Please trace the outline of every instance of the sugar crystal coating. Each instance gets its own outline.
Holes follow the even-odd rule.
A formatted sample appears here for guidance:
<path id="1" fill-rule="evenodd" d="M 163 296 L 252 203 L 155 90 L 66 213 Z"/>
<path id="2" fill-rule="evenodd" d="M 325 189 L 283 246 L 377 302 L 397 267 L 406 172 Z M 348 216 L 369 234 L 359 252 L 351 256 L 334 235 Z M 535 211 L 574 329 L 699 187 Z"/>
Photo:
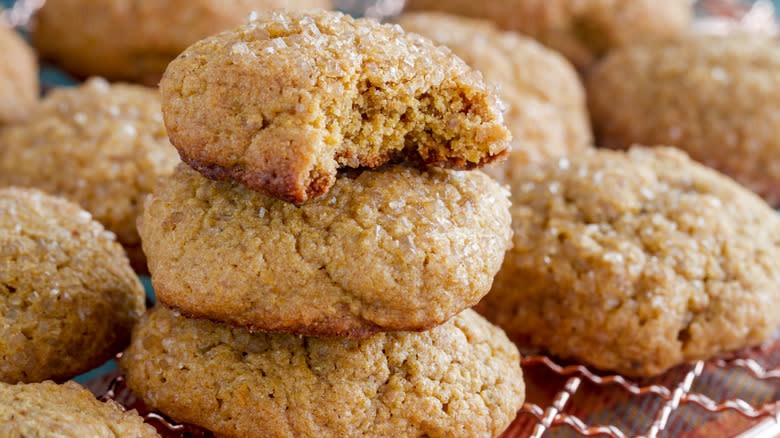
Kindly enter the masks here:
<path id="1" fill-rule="evenodd" d="M 477 302 L 489 289 L 511 238 L 507 191 L 481 172 L 434 169 L 426 172 L 398 165 L 372 170 L 357 170 L 339 175 L 329 194 L 299 206 L 260 194 L 234 182 L 209 180 L 182 163 L 171 177 L 162 181 L 146 204 L 139 227 L 158 299 L 187 313 L 263 331 L 277 331 L 324 336 L 347 336 L 362 337 L 378 331 L 429 329 Z"/>
<path id="2" fill-rule="evenodd" d="M 337 167 L 375 167 L 390 160 L 405 159 L 421 165 L 468 169 L 496 160 L 507 152 L 510 135 L 503 123 L 500 100 L 483 84 L 482 77 L 450 52 L 417 35 L 406 35 L 399 26 L 383 25 L 369 19 L 355 19 L 336 12 L 312 12 L 279 11 L 261 15 L 249 23 L 195 43 L 170 64 L 160 85 L 163 99 L 163 112 L 172 143 L 178 148 L 183 160 L 212 179 L 232 178 L 255 190 L 289 201 L 300 202 L 325 194 L 335 181 Z"/>
<path id="3" fill-rule="evenodd" d="M 136 269 L 145 270 L 145 264 L 135 223 L 143 204 L 144 197 L 151 191 L 159 176 L 171 172 L 180 159 L 168 140 L 162 120 L 159 97 L 155 91 L 140 86 L 123 84 L 110 84 L 102 78 L 92 78 L 79 87 L 54 89 L 40 104 L 26 122 L 11 126 L 0 132 L 0 186 L 16 186 L 35 187 L 78 203 L 117 236 L 128 252 Z"/>
<path id="4" fill-rule="evenodd" d="M 64 379 L 86 372 L 109 359 L 129 342 L 130 330 L 144 310 L 144 291 L 115 237 L 76 205 L 33 189 L 0 188 L 0 380 L 11 383 L 40 381 L 48 378 Z"/>

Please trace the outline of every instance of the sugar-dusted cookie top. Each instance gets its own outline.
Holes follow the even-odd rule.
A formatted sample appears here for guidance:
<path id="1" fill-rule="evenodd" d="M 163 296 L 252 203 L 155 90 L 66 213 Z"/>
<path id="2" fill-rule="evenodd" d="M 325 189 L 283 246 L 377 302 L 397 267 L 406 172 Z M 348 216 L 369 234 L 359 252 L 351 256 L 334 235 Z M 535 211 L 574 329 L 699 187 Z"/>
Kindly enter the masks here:
<path id="1" fill-rule="evenodd" d="M 395 164 L 376 169 L 341 172 L 329 194 L 297 206 L 255 192 L 232 181 L 213 182 L 182 163 L 170 178 L 165 178 L 148 200 L 138 224 L 158 299 L 189 314 L 260 330 L 324 336 L 364 337 L 374 332 L 394 330 L 424 330 L 442 323 L 458 312 L 473 305 L 488 292 L 511 238 L 507 191 L 480 171 L 461 171 L 434 169 L 426 172 Z"/>
<path id="2" fill-rule="evenodd" d="M 130 336 L 130 330 L 144 310 L 144 291 L 114 235 L 107 231 L 86 212 L 73 203 L 31 189 L 1 188 L 0 193 L 0 381 L 13 383 L 69 378 L 101 365 L 126 346 Z"/>
<path id="3" fill-rule="evenodd" d="M 135 223 L 141 211 L 144 197 L 151 191 L 158 177 L 171 172 L 180 159 L 168 140 L 162 120 L 158 93 L 145 87 L 125 84 L 110 84 L 102 78 L 92 78 L 80 86 L 59 88 L 51 91 L 26 121 L 6 128 L 0 133 L 0 187 L 13 185 L 37 188 L 68 199 L 79 204 L 116 235 L 127 251 L 136 269 L 144 272 L 145 264 Z"/>
<path id="4" fill-rule="evenodd" d="M 326 193 L 335 181 L 336 170 L 341 167 L 375 167 L 391 160 L 405 160 L 422 165 L 469 169 L 495 160 L 506 154 L 511 135 L 503 123 L 502 104 L 477 73 L 450 52 L 417 35 L 404 33 L 399 26 L 383 25 L 371 19 L 355 19 L 336 12 L 314 12 L 277 11 L 257 17 L 249 23 L 195 43 L 169 65 L 161 83 L 165 121 L 172 143 L 178 148 L 183 160 L 211 179 L 231 178 L 257 191 L 288 201 L 301 202 Z"/>

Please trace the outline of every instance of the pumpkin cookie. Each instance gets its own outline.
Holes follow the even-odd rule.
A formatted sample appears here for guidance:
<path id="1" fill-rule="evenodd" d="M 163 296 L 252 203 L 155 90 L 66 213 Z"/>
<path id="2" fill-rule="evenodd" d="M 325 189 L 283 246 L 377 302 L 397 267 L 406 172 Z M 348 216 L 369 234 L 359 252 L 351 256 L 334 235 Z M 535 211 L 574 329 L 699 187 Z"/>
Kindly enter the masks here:
<path id="1" fill-rule="evenodd" d="M 188 319 L 160 305 L 147 314 L 134 332 L 132 344 L 119 362 L 127 377 L 127 385 L 148 405 L 178 421 L 190 423 L 209 429 L 223 437 L 279 437 L 302 436 L 347 437 L 494 437 L 510 425 L 523 401 L 524 385 L 517 350 L 503 332 L 469 309 L 430 331 L 380 333 L 365 339 L 326 339 L 284 334 L 253 333 L 208 321 Z"/>
<path id="2" fill-rule="evenodd" d="M 29 438 L 46 437 L 77 438 L 89 437 L 94 438 L 151 438 L 160 436 L 151 425 L 144 424 L 143 420 L 134 410 L 126 411 L 118 404 L 110 400 L 104 403 L 99 401 L 87 390 L 72 380 L 60 385 L 50 381 L 39 383 L 13 385 L 0 382 L 0 437 L 25 437 Z"/>
<path id="3" fill-rule="evenodd" d="M 512 32 L 499 31 L 491 22 L 431 12 L 427 13 L 408 13 L 398 18 L 397 22 L 407 31 L 418 33 L 446 46 L 472 67 L 482 72 L 486 82 L 497 85 L 500 96 L 509 109 L 504 117 L 513 137 L 512 146 L 507 162 L 488 172 L 503 181 L 514 168 L 569 154 L 584 149 L 592 143 L 589 117 L 586 110 L 585 93 L 576 71 L 561 55 L 546 48 L 533 40 Z"/>
<path id="4" fill-rule="evenodd" d="M 722 352 L 755 345 L 768 338 L 780 321 L 780 217 L 759 198 L 728 178 L 694 162 L 674 148 L 633 148 L 627 153 L 601 149 L 516 172 L 511 184 L 514 248 L 509 251 L 492 290 L 477 309 L 524 344 L 545 348 L 554 354 L 633 376 L 653 376 L 685 361 L 708 358 Z"/>
<path id="5" fill-rule="evenodd" d="M 512 0 L 481 2 L 470 0 L 407 0 L 409 10 L 436 10 L 461 15 L 489 19 L 504 29 L 517 31 L 535 38 L 547 46 L 561 52 L 578 68 L 583 70 L 611 49 L 650 39 L 663 39 L 677 36 L 684 31 L 691 21 L 692 13 L 691 2 L 687 0 Z"/>
<path id="6" fill-rule="evenodd" d="M 88 371 L 109 359 L 129 342 L 131 328 L 144 311 L 144 291 L 114 236 L 91 218 L 90 214 L 69 202 L 32 189 L 0 188 L 0 380 L 10 383 L 40 381 L 46 379 L 65 379 Z"/>
<path id="7" fill-rule="evenodd" d="M 398 165 L 372 170 L 356 170 L 340 174 L 328 195 L 298 206 L 254 192 L 234 182 L 209 180 L 182 163 L 171 177 L 162 181 L 147 202 L 138 224 L 158 299 L 187 313 L 262 331 L 275 331 L 322 336 L 363 337 L 375 332 L 393 330 L 423 330 L 442 323 L 455 314 L 475 304 L 489 290 L 511 238 L 507 191 L 483 173 L 433 169 L 426 172 Z"/>
<path id="8" fill-rule="evenodd" d="M 500 100 L 485 86 L 480 75 L 448 51 L 417 35 L 404 33 L 399 26 L 383 25 L 371 19 L 355 19 L 336 12 L 313 12 L 280 11 L 261 16 L 247 24 L 196 43 L 171 63 L 160 85 L 166 127 L 183 160 L 211 179 L 232 178 L 252 189 L 287 201 L 300 202 L 322 195 L 335 183 L 337 167 L 376 167 L 388 161 L 403 159 L 424 165 L 468 169 L 496 160 L 507 152 L 510 136 L 503 122 Z"/>
<path id="9" fill-rule="evenodd" d="M 0 59 L 0 124 L 18 122 L 28 117 L 38 100 L 39 89 L 38 78 L 38 69 L 36 57 L 32 50 L 17 33 L 0 19 Z"/>
<path id="10" fill-rule="evenodd" d="M 627 48 L 614 52 L 595 68 L 588 81 L 589 102 L 596 134 L 600 145 L 625 149 L 635 142 L 647 144 L 669 144 L 683 149 L 694 159 L 729 175 L 762 196 L 775 207 L 780 206 L 780 84 L 777 73 L 780 69 L 780 49 L 776 40 L 755 35 L 731 35 L 727 37 L 709 36 L 693 36 L 673 43 L 653 44 Z"/>
<path id="11" fill-rule="evenodd" d="M 118 84 L 110 85 L 103 79 L 94 78 L 77 88 L 63 88 L 52 91 L 42 102 L 27 122 L 11 126 L 0 132 L 0 186 L 20 186 L 35 187 L 78 203 L 115 234 L 126 249 L 135 268 L 145 272 L 145 262 L 135 224 L 136 218 L 141 211 L 144 196 L 150 192 L 159 176 L 171 172 L 179 160 L 176 151 L 169 143 L 162 120 L 159 98 L 156 92 L 139 86 Z"/>
<path id="12" fill-rule="evenodd" d="M 33 21 L 32 39 L 41 56 L 54 62 L 77 77 L 102 76 L 112 80 L 140 82 L 150 86 L 156 86 L 168 63 L 191 44 L 200 39 L 233 27 L 243 22 L 252 11 L 269 11 L 280 7 L 295 8 L 330 8 L 330 0 L 76 0 L 47 0 Z"/>

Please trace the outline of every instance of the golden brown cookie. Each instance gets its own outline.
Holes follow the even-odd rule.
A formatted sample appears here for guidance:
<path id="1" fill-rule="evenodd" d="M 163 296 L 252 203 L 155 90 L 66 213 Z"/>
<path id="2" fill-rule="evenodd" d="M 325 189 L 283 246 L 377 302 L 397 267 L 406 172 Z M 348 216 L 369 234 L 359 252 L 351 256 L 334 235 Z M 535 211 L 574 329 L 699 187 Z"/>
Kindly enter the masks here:
<path id="1" fill-rule="evenodd" d="M 233 178 L 252 189 L 288 201 L 301 202 L 324 194 L 334 184 L 338 167 L 376 167 L 390 160 L 406 159 L 422 165 L 468 169 L 496 160 L 507 152 L 510 136 L 503 122 L 500 100 L 485 86 L 480 75 L 448 51 L 419 36 L 405 34 L 399 26 L 383 25 L 371 19 L 355 19 L 336 12 L 313 12 L 278 11 L 258 17 L 250 23 L 196 43 L 171 63 L 160 85 L 166 127 L 183 160 L 211 179 Z"/>
<path id="2" fill-rule="evenodd" d="M 40 381 L 46 379 L 65 379 L 87 371 L 103 363 L 128 344 L 130 336 L 130 329 L 144 311 L 144 291 L 115 237 L 76 205 L 33 189 L 0 188 L 0 380 L 11 383 Z"/>
<path id="3" fill-rule="evenodd" d="M 502 100 L 508 108 L 505 118 L 513 137 L 513 148 L 506 163 L 488 172 L 503 181 L 508 173 L 514 168 L 579 151 L 593 144 L 586 106 L 584 90 L 576 71 L 562 56 L 532 40 L 513 32 L 499 31 L 490 21 L 466 18 L 440 13 L 405 13 L 397 21 L 406 31 L 418 33 L 446 46 L 472 67 L 482 72 L 486 82 L 497 86 Z"/>
<path id="4" fill-rule="evenodd" d="M 32 50 L 18 34 L 0 19 L 0 67 L 0 125 L 7 123 L 18 122 L 28 117 L 38 100 L 39 89 L 38 78 L 38 67 L 36 57 Z"/>
<path id="5" fill-rule="evenodd" d="M 253 333 L 207 321 L 189 319 L 159 305 L 147 314 L 134 332 L 132 344 L 121 359 L 129 387 L 150 406 L 177 420 L 207 428 L 224 437 L 263 438 L 302 436 L 335 437 L 495 437 L 511 423 L 524 399 L 524 385 L 517 350 L 504 333 L 471 310 L 465 311 L 444 324 L 429 331 L 380 333 L 365 339 L 328 339 L 282 334 Z"/>
<path id="6" fill-rule="evenodd" d="M 491 291 L 477 309 L 522 343 L 544 348 L 554 354 L 633 376 L 653 376 L 685 361 L 707 358 L 722 352 L 757 344 L 768 338 L 780 321 L 780 219 L 761 199 L 723 175 L 695 163 L 675 148 L 633 148 L 627 153 L 602 149 L 518 171 L 511 183 L 514 248 L 508 252 Z"/>
<path id="7" fill-rule="evenodd" d="M 160 436 L 152 426 L 144 423 L 142 418 L 134 410 L 126 411 L 118 404 L 110 400 L 104 403 L 97 400 L 91 393 L 76 382 L 70 381 L 60 385 L 50 381 L 39 383 L 12 385 L 0 382 L 0 437 L 11 437 L 42 438 L 46 437 L 69 438 L 148 438 Z"/>
<path id="8" fill-rule="evenodd" d="M 435 169 L 425 172 L 402 166 L 389 166 L 374 170 L 357 170 L 339 175 L 329 194 L 298 206 L 257 193 L 232 181 L 213 182 L 183 164 L 150 195 L 138 224 L 158 299 L 187 313 L 262 331 L 277 331 L 312 335 L 362 337 L 378 331 L 429 329 L 474 304 L 489 290 L 511 238 L 507 191 L 483 173 Z"/>
<path id="9" fill-rule="evenodd" d="M 77 88 L 65 88 L 52 91 L 42 102 L 27 122 L 9 127 L 0 132 L 0 186 L 32 186 L 77 202 L 116 235 L 128 252 L 135 268 L 140 271 L 145 271 L 145 262 L 135 224 L 136 218 L 141 212 L 144 197 L 151 191 L 159 175 L 169 174 L 180 160 L 167 138 L 161 115 L 159 98 L 156 92 L 139 86 L 118 84 L 110 85 L 103 79 L 94 78 Z"/>
<path id="10" fill-rule="evenodd" d="M 330 8 L 330 0 L 75 0 L 48 0 L 36 15 L 32 35 L 33 42 L 43 57 L 53 61 L 77 77 L 101 76 L 114 80 L 124 80 L 156 86 L 168 63 L 191 44 L 200 39 L 241 24 L 252 11 L 269 11 L 280 7 L 295 8 Z"/>
<path id="11" fill-rule="evenodd" d="M 649 144 L 669 144 L 685 150 L 694 159 L 722 171 L 761 195 L 772 205 L 780 207 L 780 77 L 780 48 L 775 40 L 755 35 L 732 35 L 727 37 L 707 36 L 693 36 L 674 43 L 648 45 L 627 48 L 613 53 L 595 68 L 588 82 L 589 100 L 595 131 L 601 145 L 617 148 L 626 148 L 634 142 Z"/>
<path id="12" fill-rule="evenodd" d="M 470 0 L 407 0 L 407 7 L 411 10 L 436 10 L 455 14 L 492 20 L 501 28 L 513 30 L 529 35 L 551 48 L 561 52 L 579 69 L 585 69 L 610 49 L 649 39 L 663 39 L 679 35 L 689 25 L 692 14 L 691 2 L 687 0 L 511 0 L 482 2 Z"/>

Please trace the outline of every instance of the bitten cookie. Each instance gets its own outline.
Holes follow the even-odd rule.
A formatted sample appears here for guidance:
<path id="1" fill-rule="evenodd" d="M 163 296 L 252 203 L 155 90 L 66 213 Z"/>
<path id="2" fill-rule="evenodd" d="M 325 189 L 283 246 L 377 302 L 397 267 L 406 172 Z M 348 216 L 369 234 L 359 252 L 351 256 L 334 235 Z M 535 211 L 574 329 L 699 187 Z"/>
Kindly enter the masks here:
<path id="1" fill-rule="evenodd" d="M 690 37 L 674 43 L 642 45 L 614 52 L 595 68 L 588 81 L 589 102 L 596 134 L 600 145 L 617 148 L 626 148 L 634 142 L 649 144 L 669 144 L 685 150 L 694 159 L 722 171 L 761 195 L 772 205 L 780 207 L 780 76 L 780 48 L 775 40 L 755 35 L 731 35 L 727 37 L 707 36 Z"/>
<path id="2" fill-rule="evenodd" d="M 152 426 L 144 423 L 142 418 L 133 410 L 126 411 L 118 404 L 110 400 L 104 403 L 99 401 L 87 390 L 77 383 L 70 381 L 60 385 L 50 381 L 39 383 L 12 385 L 0 382 L 0 437 L 15 437 L 108 438 L 151 438 L 160 436 Z"/>
<path id="3" fill-rule="evenodd" d="M 160 84 L 166 127 L 183 160 L 211 179 L 232 178 L 252 189 L 287 201 L 300 202 L 322 195 L 334 184 L 338 167 L 376 167 L 388 161 L 403 159 L 424 165 L 468 169 L 496 160 L 507 152 L 510 136 L 503 122 L 500 100 L 485 86 L 480 75 L 448 51 L 417 35 L 405 34 L 399 26 L 383 25 L 371 19 L 355 19 L 336 12 L 313 12 L 280 11 L 258 17 L 250 23 L 196 43 L 170 64 Z"/>
<path id="4" fill-rule="evenodd" d="M 0 188 L 0 380 L 8 383 L 40 381 L 46 379 L 65 379 L 82 373 L 102 364 L 128 344 L 131 328 L 144 311 L 144 291 L 114 236 L 91 218 L 90 214 L 70 202 L 30 189 Z"/>
<path id="5" fill-rule="evenodd" d="M 524 385 L 517 350 L 504 333 L 471 310 L 467 310 L 430 331 L 381 333 L 362 340 L 314 338 L 295 335 L 251 333 L 208 321 L 187 319 L 161 305 L 149 312 L 134 332 L 132 344 L 120 361 L 130 388 L 148 405 L 179 421 L 204 427 L 223 437 L 279 437 L 302 436 L 342 437 L 494 437 L 510 425 L 524 399 Z"/>
<path id="6" fill-rule="evenodd" d="M 686 0 L 511 0 L 482 2 L 470 0 L 407 0 L 409 10 L 437 10 L 454 14 L 489 19 L 497 23 L 501 28 L 518 31 L 534 38 L 551 48 L 561 52 L 579 69 L 583 70 L 611 49 L 650 39 L 663 39 L 678 36 L 689 25 L 692 15 L 691 1 Z"/>
<path id="7" fill-rule="evenodd" d="M 0 19 L 0 59 L 0 125 L 20 121 L 28 117 L 38 100 L 39 89 L 38 78 L 38 69 L 36 57 L 32 50 L 16 32 L 10 28 Z"/>
<path id="8" fill-rule="evenodd" d="M 524 344 L 545 348 L 555 355 L 584 361 L 597 367 L 633 376 L 653 376 L 685 361 L 708 358 L 719 353 L 757 344 L 768 338 L 780 320 L 780 217 L 759 198 L 728 178 L 694 162 L 673 148 L 633 148 L 627 153 L 603 149 L 520 171 L 511 183 L 514 248 L 510 250 L 490 292 L 477 309 Z"/>
<path id="9" fill-rule="evenodd" d="M 322 336 L 363 337 L 378 331 L 429 329 L 474 304 L 489 290 L 511 238 L 507 191 L 483 173 L 434 169 L 426 172 L 402 166 L 389 166 L 374 170 L 357 170 L 340 175 L 328 195 L 297 206 L 260 194 L 234 182 L 212 182 L 182 163 L 171 177 L 162 181 L 148 201 L 138 223 L 158 299 L 187 313 L 262 331 L 276 331 Z"/>
<path id="10" fill-rule="evenodd" d="M 408 13 L 398 18 L 397 22 L 407 31 L 418 33 L 446 46 L 472 67 L 482 72 L 486 82 L 497 86 L 503 102 L 507 105 L 506 122 L 513 136 L 513 148 L 506 163 L 487 172 L 503 181 L 514 168 L 579 151 L 593 144 L 589 118 L 586 110 L 585 93 L 576 71 L 562 56 L 532 40 L 513 32 L 499 31 L 491 22 L 432 12 L 428 13 Z"/>
<path id="11" fill-rule="evenodd" d="M 252 11 L 268 11 L 278 8 L 330 8 L 330 0 L 71 0 L 48 0 L 35 16 L 32 31 L 32 39 L 41 56 L 53 61 L 77 77 L 101 76 L 114 80 L 140 82 L 150 86 L 156 86 L 168 63 L 191 44 L 200 39 L 241 24 Z"/>
<path id="12" fill-rule="evenodd" d="M 139 86 L 117 84 L 109 85 L 104 79 L 94 78 L 77 88 L 65 88 L 52 91 L 42 102 L 27 122 L 9 127 L 0 132 L 0 186 L 22 186 L 35 187 L 78 203 L 115 234 L 126 249 L 135 268 L 140 271 L 145 271 L 145 262 L 135 224 L 136 218 L 140 213 L 144 197 L 151 191 L 159 176 L 170 173 L 180 161 L 175 150 L 169 143 L 161 117 L 159 97 L 156 92 Z"/>

